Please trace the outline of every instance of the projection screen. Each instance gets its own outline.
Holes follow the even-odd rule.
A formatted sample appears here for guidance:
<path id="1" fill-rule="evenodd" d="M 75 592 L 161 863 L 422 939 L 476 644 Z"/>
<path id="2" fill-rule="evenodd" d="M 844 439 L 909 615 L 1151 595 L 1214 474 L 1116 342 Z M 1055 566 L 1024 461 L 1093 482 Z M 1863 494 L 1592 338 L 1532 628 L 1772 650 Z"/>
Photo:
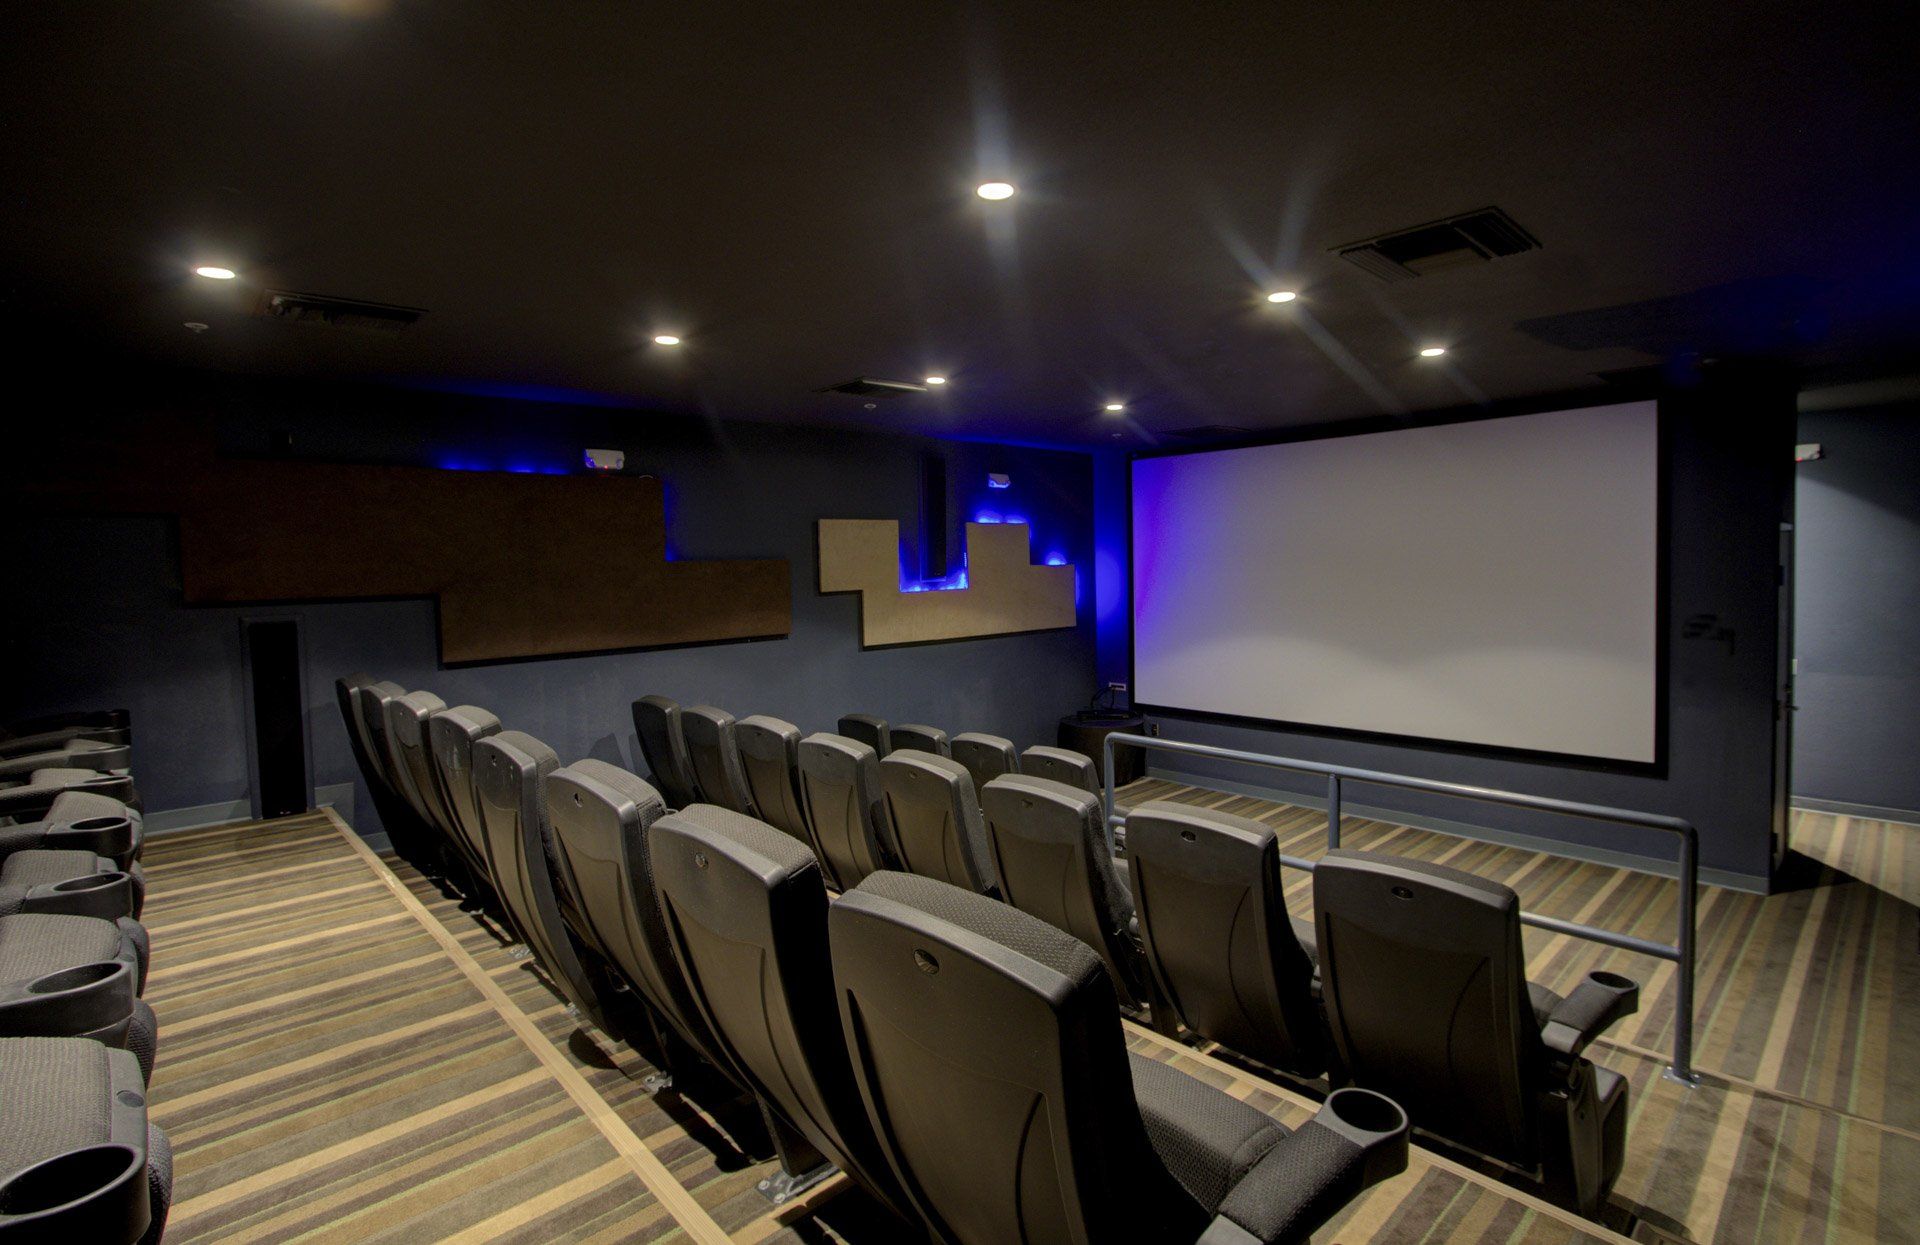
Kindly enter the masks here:
<path id="1" fill-rule="evenodd" d="M 1659 438 L 1655 402 L 1647 402 L 1137 460 L 1132 465 L 1132 570 L 1135 700 L 1140 706 L 1630 762 L 1656 761 Z"/>

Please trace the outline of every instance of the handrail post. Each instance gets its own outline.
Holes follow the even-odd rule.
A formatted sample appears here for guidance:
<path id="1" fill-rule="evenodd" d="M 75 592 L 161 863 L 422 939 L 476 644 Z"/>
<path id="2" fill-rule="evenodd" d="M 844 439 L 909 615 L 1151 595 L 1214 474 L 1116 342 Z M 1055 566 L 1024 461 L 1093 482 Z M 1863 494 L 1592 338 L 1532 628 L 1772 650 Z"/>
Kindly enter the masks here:
<path id="1" fill-rule="evenodd" d="M 1116 799 L 1115 776 L 1115 749 L 1114 734 L 1110 733 L 1104 739 L 1104 768 L 1103 825 L 1108 853 L 1113 855 L 1116 845 L 1114 821 Z"/>
<path id="2" fill-rule="evenodd" d="M 1699 1078 L 1692 1065 L 1692 1045 L 1694 1012 L 1697 863 L 1697 831 L 1689 825 L 1681 836 L 1676 946 L 1676 1003 L 1673 1062 L 1668 1072 L 1669 1078 L 1689 1086 L 1698 1086 Z"/>
<path id="3" fill-rule="evenodd" d="M 1327 812 L 1328 817 L 1327 834 L 1327 845 L 1329 850 L 1339 849 L 1341 844 L 1342 794 L 1342 783 L 1339 774 L 1328 774 Z"/>

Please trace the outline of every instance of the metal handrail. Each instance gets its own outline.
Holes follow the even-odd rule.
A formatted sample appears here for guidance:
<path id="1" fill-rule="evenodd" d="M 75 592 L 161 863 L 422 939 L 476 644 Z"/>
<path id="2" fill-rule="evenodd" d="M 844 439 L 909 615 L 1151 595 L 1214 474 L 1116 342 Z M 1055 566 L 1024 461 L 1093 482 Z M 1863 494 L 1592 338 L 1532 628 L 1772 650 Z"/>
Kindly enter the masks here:
<path id="1" fill-rule="evenodd" d="M 1674 962 L 1677 967 L 1677 992 L 1672 1063 L 1666 1075 L 1686 1085 L 1698 1085 L 1699 1078 L 1691 1063 L 1693 1039 L 1698 838 L 1694 826 L 1684 819 L 1580 802 L 1141 735 L 1114 733 L 1104 737 L 1104 821 L 1111 848 L 1114 829 L 1125 822 L 1115 811 L 1115 745 L 1224 760 L 1269 768 L 1324 775 L 1327 779 L 1328 849 L 1339 849 L 1343 782 L 1354 781 L 1656 830 L 1679 836 L 1677 928 L 1675 944 L 1660 943 L 1589 925 L 1522 911 L 1519 919 L 1527 925 Z M 1282 854 L 1285 865 L 1312 872 L 1314 861 Z"/>

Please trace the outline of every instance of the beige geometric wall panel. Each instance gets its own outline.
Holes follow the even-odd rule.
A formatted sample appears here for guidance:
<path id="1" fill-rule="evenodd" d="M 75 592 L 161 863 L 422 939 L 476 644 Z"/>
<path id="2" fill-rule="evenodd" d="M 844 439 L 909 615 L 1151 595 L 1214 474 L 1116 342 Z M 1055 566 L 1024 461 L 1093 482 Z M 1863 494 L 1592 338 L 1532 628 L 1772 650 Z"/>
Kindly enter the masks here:
<path id="1" fill-rule="evenodd" d="M 821 593 L 858 592 L 861 597 L 862 647 L 880 647 L 1064 628 L 1076 625 L 1075 567 L 1032 564 L 1029 552 L 1029 527 L 1024 524 L 966 524 L 967 588 L 908 592 L 901 589 L 899 524 L 896 520 L 823 519 L 818 522 L 819 586 Z"/>

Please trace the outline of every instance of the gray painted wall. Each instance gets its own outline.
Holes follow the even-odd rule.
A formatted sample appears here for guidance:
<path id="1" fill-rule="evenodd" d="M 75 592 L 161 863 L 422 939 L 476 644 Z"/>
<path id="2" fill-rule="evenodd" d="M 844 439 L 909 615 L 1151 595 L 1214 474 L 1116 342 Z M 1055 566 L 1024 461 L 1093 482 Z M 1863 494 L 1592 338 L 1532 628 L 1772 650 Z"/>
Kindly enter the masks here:
<path id="1" fill-rule="evenodd" d="M 1769 873 L 1779 526 L 1789 509 L 1793 392 L 1786 386 L 1767 384 L 1733 390 L 1692 390 L 1662 399 L 1670 440 L 1668 457 L 1667 764 L 1662 774 L 1626 773 L 1562 762 L 1509 759 L 1435 747 L 1227 724 L 1168 716 L 1151 720 L 1167 738 L 1679 816 L 1691 820 L 1700 834 L 1702 867 L 1759 886 Z M 1583 846 L 1606 854 L 1672 860 L 1676 849 L 1672 836 L 1383 789 L 1355 788 L 1346 799 L 1432 822 L 1448 821 Z M 1156 768 L 1311 795 L 1324 795 L 1324 780 L 1182 757 L 1154 760 Z M 1123 488 L 1125 465 L 1100 460 L 1100 545 L 1125 540 L 1126 513 L 1116 494 Z M 1682 638 L 1685 620 L 1705 614 L 1734 633 L 1734 642 Z M 1127 654 L 1103 631 L 1099 659 L 1102 677 L 1125 678 Z"/>
<path id="2" fill-rule="evenodd" d="M 1015 486 L 991 499 L 1034 520 L 1036 557 L 1054 550 L 1087 567 L 1092 543 L 1090 459 L 1081 454 L 756 425 L 678 426 L 639 413 L 435 396 L 193 381 L 168 406 L 222 410 L 222 438 L 233 450 L 263 452 L 274 432 L 288 432 L 301 455 L 365 462 L 503 461 L 510 455 L 571 464 L 585 444 L 627 449 L 629 465 L 662 476 L 668 488 L 670 546 L 680 558 L 786 557 L 793 581 L 793 634 L 785 639 L 439 669 L 433 604 L 426 600 L 338 602 L 244 608 L 182 606 L 172 520 L 157 516 L 19 517 L 11 521 L 15 582 L 34 584 L 31 606 L 12 617 L 7 715 L 92 705 L 126 706 L 134 713 L 136 773 L 149 810 L 224 803 L 249 797 L 239 619 L 267 615 L 299 617 L 306 651 L 308 726 L 315 786 L 359 781 L 333 698 L 333 679 L 360 669 L 438 694 L 450 704 L 477 703 L 554 746 L 564 760 L 589 755 L 643 770 L 633 744 L 629 702 L 647 692 L 787 718 L 810 732 L 853 710 L 1008 735 L 1021 745 L 1052 741 L 1056 718 L 1086 703 L 1094 682 L 1091 574 L 1085 574 L 1076 629 L 884 650 L 860 649 L 856 597 L 815 591 L 814 520 L 822 516 L 898 517 L 909 540 L 917 530 L 921 456 L 932 450 L 948 460 L 952 556 L 959 558 L 959 527 L 993 470 L 1011 473 Z M 363 831 L 376 825 L 363 784 L 354 802 Z"/>
<path id="3" fill-rule="evenodd" d="M 1793 781 L 1795 796 L 1893 812 L 1920 821 L 1920 405 L 1902 405 L 1863 411 L 1808 413 L 1799 418 L 1799 440 L 1822 443 L 1827 457 L 1797 467 L 1795 652 L 1798 658 Z"/>

